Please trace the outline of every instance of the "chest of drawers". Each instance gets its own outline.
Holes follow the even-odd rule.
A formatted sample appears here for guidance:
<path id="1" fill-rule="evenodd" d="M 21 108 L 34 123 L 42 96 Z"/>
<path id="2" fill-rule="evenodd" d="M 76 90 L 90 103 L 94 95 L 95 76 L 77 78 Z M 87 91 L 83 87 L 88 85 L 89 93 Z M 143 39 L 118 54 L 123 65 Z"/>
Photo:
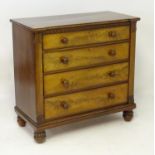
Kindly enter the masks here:
<path id="1" fill-rule="evenodd" d="M 16 19 L 12 19 L 13 37 L 14 65 L 15 81 L 15 87 L 16 103 L 15 110 L 17 113 L 18 117 L 17 121 L 20 126 L 25 126 L 28 121 L 34 129 L 34 137 L 37 142 L 40 143 L 44 141 L 46 136 L 45 130 L 50 128 L 85 119 L 107 114 L 119 112 L 123 112 L 123 116 L 126 121 L 130 121 L 133 116 L 133 110 L 136 106 L 134 102 L 133 92 L 134 88 L 134 69 L 135 51 L 136 23 L 139 19 L 139 18 L 112 12 L 99 12 L 95 13 L 88 13 L 68 15 L 47 17 Z"/>

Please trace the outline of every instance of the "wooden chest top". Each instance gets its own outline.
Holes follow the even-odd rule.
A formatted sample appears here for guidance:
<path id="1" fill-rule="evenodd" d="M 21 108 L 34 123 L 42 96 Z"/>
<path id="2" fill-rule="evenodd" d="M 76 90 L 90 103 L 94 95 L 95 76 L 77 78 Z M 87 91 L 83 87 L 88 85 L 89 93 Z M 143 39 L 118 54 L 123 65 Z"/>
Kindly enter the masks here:
<path id="1" fill-rule="evenodd" d="M 56 27 L 63 27 L 63 29 L 66 25 L 67 27 L 72 25 L 76 26 L 80 25 L 100 24 L 106 24 L 115 22 L 119 23 L 120 22 L 126 22 L 134 19 L 135 20 L 139 20 L 139 18 L 123 14 L 107 11 L 103 11 L 105 12 L 86 13 L 73 14 L 61 15 L 52 16 L 42 17 L 25 18 L 17 19 L 10 20 L 16 23 L 20 24 L 34 31 L 42 31 Z"/>

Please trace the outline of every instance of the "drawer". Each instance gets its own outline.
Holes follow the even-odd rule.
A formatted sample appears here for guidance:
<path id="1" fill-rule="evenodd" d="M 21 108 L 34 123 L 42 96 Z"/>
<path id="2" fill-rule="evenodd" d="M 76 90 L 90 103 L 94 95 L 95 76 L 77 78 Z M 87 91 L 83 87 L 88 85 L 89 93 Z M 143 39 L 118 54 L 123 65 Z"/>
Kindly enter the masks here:
<path id="1" fill-rule="evenodd" d="M 78 67 L 82 67 L 91 65 L 104 64 L 102 63 L 112 62 L 120 60 L 127 59 L 128 58 L 129 44 L 127 43 L 123 43 L 119 44 L 115 44 L 111 45 L 103 46 L 88 48 L 81 49 L 69 50 L 62 52 L 57 52 L 57 51 L 44 54 L 44 72 L 56 71 L 61 70 L 65 70 Z"/>
<path id="2" fill-rule="evenodd" d="M 127 102 L 127 84 L 123 84 L 119 85 L 100 88 L 87 91 L 80 92 L 67 95 L 60 96 L 54 97 L 49 98 L 45 99 L 45 119 L 53 119 L 62 117 L 76 114 L 90 111 L 102 108 L 110 107 L 115 106 L 121 104 L 126 104 Z"/>
<path id="3" fill-rule="evenodd" d="M 44 95 L 46 96 L 51 95 L 55 95 L 61 93 L 73 91 L 82 89 L 94 87 L 106 84 L 108 84 L 116 82 L 124 81 L 128 80 L 128 64 L 127 62 L 125 63 L 115 64 L 111 65 L 98 67 L 94 67 L 92 68 L 79 70 L 68 72 L 53 74 L 45 75 L 44 78 Z"/>
<path id="4" fill-rule="evenodd" d="M 43 47 L 45 50 L 50 49 L 61 48 L 75 46 L 90 44 L 95 43 L 99 43 L 113 41 L 121 40 L 130 38 L 129 37 L 129 26 L 122 26 L 118 27 L 107 28 L 88 30 L 84 31 L 74 32 L 70 32 L 55 34 L 47 34 L 43 35 Z"/>

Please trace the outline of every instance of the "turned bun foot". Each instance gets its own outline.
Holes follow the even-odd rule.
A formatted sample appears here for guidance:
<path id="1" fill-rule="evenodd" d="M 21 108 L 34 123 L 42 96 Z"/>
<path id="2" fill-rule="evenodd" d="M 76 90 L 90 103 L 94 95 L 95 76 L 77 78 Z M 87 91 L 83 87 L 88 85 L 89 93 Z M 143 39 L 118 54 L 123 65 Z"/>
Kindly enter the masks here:
<path id="1" fill-rule="evenodd" d="M 46 139 L 46 132 L 44 131 L 35 131 L 34 134 L 34 138 L 37 143 L 43 143 Z"/>
<path id="2" fill-rule="evenodd" d="M 17 121 L 19 126 L 21 127 L 25 127 L 26 125 L 26 121 L 21 118 L 20 116 L 17 116 Z"/>
<path id="3" fill-rule="evenodd" d="M 123 117 L 125 121 L 131 121 L 133 117 L 133 111 L 124 111 L 123 113 Z"/>

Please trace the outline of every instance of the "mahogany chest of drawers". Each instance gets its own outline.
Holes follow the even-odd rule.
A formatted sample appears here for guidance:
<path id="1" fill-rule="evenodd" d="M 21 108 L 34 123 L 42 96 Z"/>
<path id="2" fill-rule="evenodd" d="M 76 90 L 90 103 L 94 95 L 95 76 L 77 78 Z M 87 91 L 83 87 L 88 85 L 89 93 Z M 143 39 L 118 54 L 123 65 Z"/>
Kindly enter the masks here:
<path id="1" fill-rule="evenodd" d="M 34 129 L 34 137 L 37 142 L 40 143 L 44 141 L 46 136 L 45 130 L 50 128 L 85 119 L 107 114 L 118 112 L 123 112 L 123 116 L 126 121 L 130 121 L 133 116 L 133 110 L 136 106 L 134 102 L 133 92 L 134 88 L 134 70 L 135 50 L 136 28 L 136 23 L 139 19 L 139 18 L 112 12 L 99 12 L 95 13 L 88 13 L 68 15 L 46 17 L 15 19 L 11 20 L 13 28 L 13 40 L 14 62 L 15 84 L 16 105 L 15 110 L 18 116 L 17 121 L 20 126 L 25 126 L 26 122 L 30 123 Z"/>

